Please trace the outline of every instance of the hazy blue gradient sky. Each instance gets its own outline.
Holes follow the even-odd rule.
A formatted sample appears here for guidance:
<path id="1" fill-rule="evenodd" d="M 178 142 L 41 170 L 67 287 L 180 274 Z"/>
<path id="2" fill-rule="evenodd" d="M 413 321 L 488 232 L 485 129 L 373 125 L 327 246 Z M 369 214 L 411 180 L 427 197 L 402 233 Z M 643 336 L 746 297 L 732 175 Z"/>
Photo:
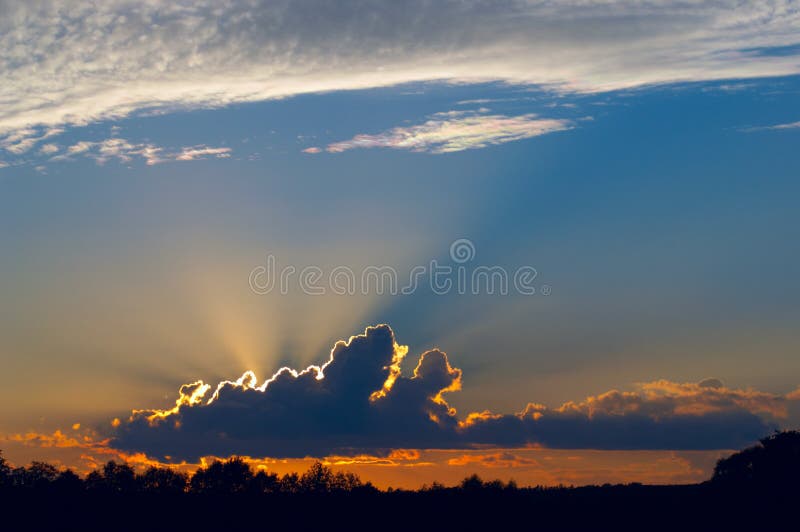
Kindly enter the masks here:
<path id="1" fill-rule="evenodd" d="M 145 165 L 141 160 L 41 162 L 45 169 L 24 165 L 0 170 L 4 295 L 2 331 L 6 415 L 50 415 L 53 407 L 75 415 L 86 407 L 78 391 L 88 386 L 107 396 L 101 410 L 121 408 L 132 401 L 151 402 L 189 377 L 224 378 L 253 367 L 262 375 L 284 362 L 304 364 L 323 359 L 333 341 L 378 321 L 391 323 L 404 342 L 419 350 L 438 345 L 454 354 L 472 385 L 460 400 L 471 407 L 516 408 L 529 399 L 552 402 L 656 377 L 687 381 L 713 375 L 731 384 L 784 391 L 800 378 L 797 356 L 797 185 L 796 130 L 746 130 L 795 119 L 800 85 L 795 77 L 747 83 L 705 83 L 579 96 L 491 84 L 465 87 L 429 84 L 301 97 L 229 108 L 114 121 L 116 136 L 161 146 L 202 144 L 231 147 L 231 158 Z M 392 265 L 401 272 L 434 259 L 447 260 L 450 242 L 463 236 L 475 242 L 476 264 L 537 267 L 539 279 L 553 287 L 551 296 L 439 296 L 423 289 L 410 296 L 354 296 L 258 295 L 249 290 L 248 274 L 272 252 L 280 264 L 335 266 Z M 510 115 L 532 114 L 576 120 L 574 129 L 483 149 L 437 154 L 380 149 L 314 154 L 302 153 L 305 147 L 421 121 L 436 112 L 477 108 Z M 111 122 L 69 130 L 55 140 L 66 145 L 109 138 Z M 499 100 L 474 104 L 458 102 L 473 99 Z M 54 388 L 63 399 L 50 404 Z"/>

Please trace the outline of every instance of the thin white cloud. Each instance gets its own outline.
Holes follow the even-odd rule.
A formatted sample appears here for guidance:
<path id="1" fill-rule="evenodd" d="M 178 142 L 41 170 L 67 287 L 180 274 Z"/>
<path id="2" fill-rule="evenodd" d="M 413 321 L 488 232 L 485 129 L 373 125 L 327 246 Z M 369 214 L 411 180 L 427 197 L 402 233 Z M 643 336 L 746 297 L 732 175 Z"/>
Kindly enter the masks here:
<path id="1" fill-rule="evenodd" d="M 422 124 L 404 127 L 399 127 L 377 134 L 359 134 L 348 140 L 332 143 L 324 149 L 331 154 L 359 148 L 390 148 L 438 154 L 474 149 L 535 137 L 572 128 L 573 124 L 570 120 L 549 118 L 541 118 L 534 114 L 511 116 L 495 114 L 487 114 L 487 108 L 476 111 L 452 111 L 434 114 Z M 319 153 L 322 149 L 315 147 L 303 150 L 307 153 Z"/>
<path id="2" fill-rule="evenodd" d="M 226 147 L 213 148 L 206 146 L 197 146 L 191 147 L 183 148 L 180 153 L 175 156 L 175 160 L 180 161 L 188 161 L 202 159 L 208 156 L 212 156 L 216 158 L 229 158 L 231 153 L 231 149 Z"/>
<path id="3" fill-rule="evenodd" d="M 789 123 L 775 125 L 770 127 L 770 129 L 778 129 L 776 130 L 785 129 L 795 129 L 800 128 L 800 121 Z"/>
<path id="4" fill-rule="evenodd" d="M 789 130 L 796 129 L 800 128 L 800 120 L 795 122 L 777 124 L 765 126 L 759 126 L 744 128 L 741 129 L 741 131 L 750 132 L 762 131 L 775 130 Z"/>
<path id="5" fill-rule="evenodd" d="M 80 0 L 44 0 L 40 2 L 2 2 L 0 22 L 0 134 L 41 126 L 81 125 L 145 111 L 161 113 L 176 108 L 214 107 L 313 92 L 376 87 L 416 81 L 441 80 L 464 82 L 500 81 L 548 86 L 563 91 L 605 91 L 659 83 L 780 76 L 800 73 L 798 54 L 784 52 L 800 42 L 800 6 L 793 0 L 717 0 L 710 2 L 668 0 L 564 0 L 559 2 L 508 0 L 489 2 L 475 0 L 343 1 L 322 4 L 313 0 L 199 0 L 195 2 L 108 0 L 99 3 Z M 783 47 L 784 54 L 763 53 L 771 47 Z M 28 144 L 11 144 L 12 149 L 24 151 Z"/>
<path id="6" fill-rule="evenodd" d="M 87 157 L 102 165 L 111 160 L 116 160 L 122 163 L 130 163 L 137 159 L 143 160 L 148 166 L 171 161 L 190 161 L 203 159 L 210 155 L 219 158 L 230 157 L 231 149 L 226 147 L 211 147 L 203 145 L 182 148 L 177 151 L 170 151 L 149 142 L 133 142 L 117 136 L 100 141 L 80 141 L 68 147 L 65 153 L 52 157 L 50 161 L 65 161 L 77 156 Z"/>
<path id="7" fill-rule="evenodd" d="M 514 98 L 481 98 L 479 99 L 473 99 L 461 100 L 455 103 L 458 105 L 466 105 L 483 104 L 499 102 L 514 101 L 518 99 Z"/>
<path id="8" fill-rule="evenodd" d="M 786 124 L 777 124 L 770 126 L 766 126 L 759 128 L 754 128 L 757 129 L 795 129 L 800 128 L 800 121 L 796 122 L 790 122 Z"/>

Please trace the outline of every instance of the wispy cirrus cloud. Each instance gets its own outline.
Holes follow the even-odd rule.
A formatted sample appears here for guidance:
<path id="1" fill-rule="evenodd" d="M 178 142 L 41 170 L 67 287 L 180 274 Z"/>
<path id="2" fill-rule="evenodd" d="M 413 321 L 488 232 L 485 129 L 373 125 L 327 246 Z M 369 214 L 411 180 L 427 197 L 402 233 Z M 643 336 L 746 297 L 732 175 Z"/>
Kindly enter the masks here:
<path id="1" fill-rule="evenodd" d="M 476 111 L 451 111 L 435 114 L 422 124 L 398 127 L 378 134 L 359 134 L 348 140 L 331 143 L 323 149 L 331 154 L 355 149 L 374 148 L 388 148 L 440 154 L 480 148 L 521 140 L 573 128 L 575 123 L 566 119 L 542 118 L 535 114 L 528 114 L 513 116 L 490 114 L 488 109 L 480 109 Z M 324 150 L 320 147 L 312 147 L 302 150 L 306 153 L 319 153 Z"/>
<path id="2" fill-rule="evenodd" d="M 312 0 L 238 0 L 222 3 L 211 0 L 182 3 L 155 0 L 144 3 L 115 0 L 101 2 L 48 0 L 37 2 L 2 2 L 0 22 L 0 134 L 37 126 L 84 125 L 104 119 L 117 119 L 137 112 L 162 113 L 178 108 L 207 108 L 315 92 L 388 86 L 408 82 L 443 80 L 463 82 L 499 81 L 548 87 L 561 91 L 597 92 L 664 83 L 790 75 L 800 73 L 800 7 L 792 0 L 689 2 L 674 0 L 627 2 L 620 0 L 537 2 L 502 0 L 488 3 L 476 0 L 345 1 L 321 4 Z"/>
<path id="3" fill-rule="evenodd" d="M 762 126 L 756 126 L 744 128 L 740 129 L 740 131 L 748 132 L 767 131 L 774 130 L 778 131 L 783 130 L 789 130 L 800 129 L 800 121 L 795 121 L 797 122 L 792 122 L 777 124 Z"/>

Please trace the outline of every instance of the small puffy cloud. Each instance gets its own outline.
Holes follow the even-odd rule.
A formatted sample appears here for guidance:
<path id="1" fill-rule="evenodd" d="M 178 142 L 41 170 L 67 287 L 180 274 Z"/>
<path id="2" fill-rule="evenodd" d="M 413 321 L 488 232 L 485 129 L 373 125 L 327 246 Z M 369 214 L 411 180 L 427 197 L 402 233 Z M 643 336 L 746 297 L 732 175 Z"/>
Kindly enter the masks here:
<path id="1" fill-rule="evenodd" d="M 390 148 L 438 154 L 481 148 L 526 139 L 572 128 L 573 124 L 571 120 L 538 117 L 535 113 L 515 116 L 488 114 L 488 109 L 480 109 L 475 111 L 451 111 L 434 114 L 422 124 L 399 127 L 377 134 L 360 134 L 348 140 L 332 143 L 325 148 L 326 152 L 337 153 L 358 148 Z M 322 149 L 316 147 L 303 150 L 307 153 L 319 153 Z"/>
<path id="2" fill-rule="evenodd" d="M 160 154 L 162 149 L 150 143 L 134 143 L 122 138 L 114 137 L 98 142 L 90 142 L 82 141 L 69 147 L 67 151 L 70 155 L 82 154 L 93 159 L 99 164 L 104 164 L 108 161 L 115 159 L 123 163 L 130 163 L 135 158 L 142 158 L 149 166 L 163 161 Z"/>
<path id="3" fill-rule="evenodd" d="M 60 149 L 58 145 L 53 143 L 49 143 L 41 146 L 39 153 L 43 155 L 51 155 L 57 153 Z"/>
<path id="4" fill-rule="evenodd" d="M 398 344 L 391 329 L 382 324 L 335 345 L 326 363 L 299 371 L 284 367 L 261 383 L 251 371 L 236 380 L 212 386 L 199 380 L 181 387 L 173 408 L 136 410 L 125 420 L 116 419 L 109 429 L 110 446 L 126 452 L 142 452 L 157 458 L 196 461 L 199 457 L 237 455 L 282 457 L 329 456 L 359 456 L 388 457 L 393 449 L 433 449 L 516 448 L 534 446 L 575 449 L 728 449 L 746 446 L 779 425 L 800 398 L 796 392 L 785 395 L 729 388 L 714 378 L 688 384 L 662 380 L 638 384 L 633 391 L 611 391 L 553 408 L 532 402 L 518 414 L 475 412 L 460 415 L 448 402 L 446 396 L 461 389 L 462 375 L 441 350 L 423 352 L 410 376 L 400 369 L 409 349 Z M 512 457 L 488 451 L 485 463 L 510 464 Z"/>
<path id="5" fill-rule="evenodd" d="M 43 129 L 26 127 L 27 128 L 18 129 L 0 138 L 0 148 L 15 155 L 20 155 L 29 151 L 39 143 L 44 140 L 59 135 L 64 132 L 64 129 L 55 127 Z"/>

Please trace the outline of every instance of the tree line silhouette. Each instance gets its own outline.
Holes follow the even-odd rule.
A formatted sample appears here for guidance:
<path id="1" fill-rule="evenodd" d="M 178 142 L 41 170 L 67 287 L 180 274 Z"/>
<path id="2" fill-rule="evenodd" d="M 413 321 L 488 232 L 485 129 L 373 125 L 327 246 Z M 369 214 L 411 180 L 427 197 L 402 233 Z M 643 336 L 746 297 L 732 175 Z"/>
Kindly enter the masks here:
<path id="1" fill-rule="evenodd" d="M 335 471 L 317 460 L 303 474 L 289 473 L 280 476 L 275 473 L 262 470 L 255 472 L 245 460 L 239 457 L 232 457 L 224 461 L 216 460 L 206 467 L 198 468 L 192 475 L 167 467 L 151 466 L 139 474 L 129 464 L 110 461 L 100 468 L 89 473 L 83 478 L 70 469 L 60 470 L 53 465 L 44 462 L 34 461 L 27 467 L 10 468 L 0 452 L 0 487 L 12 490 L 44 490 L 68 492 L 85 491 L 92 493 L 121 494 L 149 493 L 165 495 L 175 495 L 186 493 L 210 495 L 305 494 L 337 494 L 376 493 L 380 491 L 370 482 L 363 482 L 358 475 L 350 472 Z M 500 480 L 484 481 L 474 473 L 462 481 L 456 488 L 468 492 L 483 490 L 506 491 L 519 489 L 515 481 L 504 482 Z M 423 485 L 419 492 L 441 491 L 451 489 L 435 481 L 431 486 Z"/>
<path id="2" fill-rule="evenodd" d="M 288 473 L 282 476 L 263 470 L 255 472 L 245 460 L 239 457 L 232 457 L 224 461 L 216 460 L 207 466 L 198 468 L 191 476 L 169 467 L 151 466 L 139 474 L 128 464 L 111 461 L 82 478 L 71 469 L 59 470 L 55 465 L 35 460 L 27 467 L 11 468 L 0 450 L 0 488 L 7 490 L 39 490 L 82 491 L 112 493 L 138 493 L 175 494 L 188 493 L 218 495 L 228 494 L 318 494 L 378 492 L 378 488 L 349 472 L 336 472 L 317 460 L 304 474 Z M 718 461 L 709 483 L 721 487 L 755 486 L 763 488 L 797 489 L 800 485 L 800 431 L 782 431 L 761 439 L 757 444 Z M 424 485 L 418 491 L 422 493 L 451 490 L 470 492 L 484 491 L 507 492 L 520 490 L 515 481 L 483 480 L 474 473 L 451 489 L 435 481 L 431 486 Z M 547 489 L 539 487 L 526 489 Z"/>
<path id="3" fill-rule="evenodd" d="M 383 529 L 417 528 L 423 530 L 444 527 L 515 526 L 522 520 L 534 518 L 536 523 L 568 529 L 604 525 L 615 529 L 708 528 L 759 526 L 767 516 L 778 523 L 793 509 L 800 491 L 800 431 L 789 431 L 772 433 L 757 444 L 718 461 L 711 479 L 696 485 L 652 486 L 639 484 L 568 487 L 519 487 L 514 481 L 484 480 L 473 474 L 451 488 L 437 483 L 414 490 L 393 489 L 381 490 L 351 473 L 336 471 L 317 461 L 306 472 L 281 475 L 251 468 L 244 459 L 237 457 L 215 461 L 190 475 L 167 467 L 150 467 L 139 473 L 128 464 L 111 461 L 83 477 L 70 470 L 60 470 L 51 464 L 36 461 L 25 467 L 12 468 L 0 453 L 0 517 L 13 512 L 24 514 L 47 530 L 67 519 L 79 520 L 85 530 L 158 530 L 191 525 L 199 530 L 231 526 L 233 515 L 241 525 L 273 524 L 307 531 L 333 524 L 338 528 L 373 528 L 378 521 Z M 403 507 L 412 513 L 398 512 Z"/>

